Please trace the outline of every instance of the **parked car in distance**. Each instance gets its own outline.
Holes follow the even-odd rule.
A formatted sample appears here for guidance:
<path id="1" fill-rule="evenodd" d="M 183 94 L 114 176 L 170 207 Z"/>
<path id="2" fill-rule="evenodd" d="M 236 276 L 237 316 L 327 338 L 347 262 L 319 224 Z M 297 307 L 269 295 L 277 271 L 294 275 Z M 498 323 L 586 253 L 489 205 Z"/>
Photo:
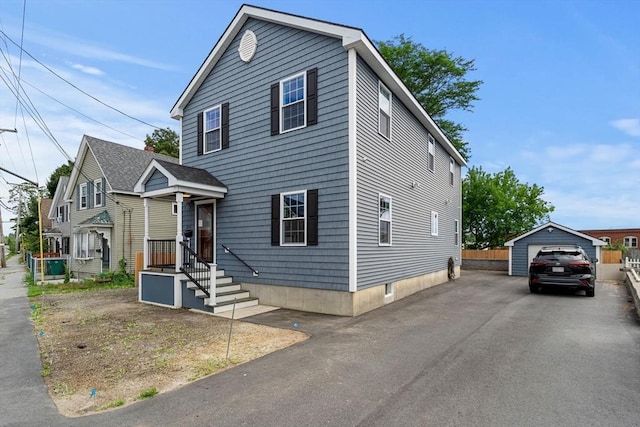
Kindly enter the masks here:
<path id="1" fill-rule="evenodd" d="M 598 259 L 590 259 L 585 251 L 579 246 L 549 246 L 541 248 L 530 264 L 529 273 L 529 287 L 531 293 L 537 293 L 543 288 L 559 287 L 564 288 L 572 288 L 585 291 L 586 296 L 595 297 L 595 264 Z"/>

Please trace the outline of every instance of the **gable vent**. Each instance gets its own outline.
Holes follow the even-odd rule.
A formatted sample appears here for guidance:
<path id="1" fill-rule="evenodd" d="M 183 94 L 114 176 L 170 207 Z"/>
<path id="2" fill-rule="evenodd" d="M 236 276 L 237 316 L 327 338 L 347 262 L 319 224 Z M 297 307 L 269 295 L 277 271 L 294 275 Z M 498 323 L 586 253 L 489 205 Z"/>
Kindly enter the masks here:
<path id="1" fill-rule="evenodd" d="M 257 46 L 257 39 L 255 35 L 251 30 L 247 30 L 242 37 L 238 50 L 241 60 L 246 63 L 250 62 L 255 54 Z"/>

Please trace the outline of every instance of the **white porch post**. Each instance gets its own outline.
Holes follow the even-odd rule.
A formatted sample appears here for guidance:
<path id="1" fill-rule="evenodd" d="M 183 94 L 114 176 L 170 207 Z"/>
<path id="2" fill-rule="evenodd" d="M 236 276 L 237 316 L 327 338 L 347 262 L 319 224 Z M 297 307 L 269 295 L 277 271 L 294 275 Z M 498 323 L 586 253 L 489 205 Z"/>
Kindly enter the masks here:
<path id="1" fill-rule="evenodd" d="M 184 238 L 182 231 L 183 227 L 182 225 L 183 207 L 183 203 L 184 197 L 182 192 L 176 193 L 177 213 L 176 248 L 175 261 L 176 263 L 175 268 L 178 272 L 182 264 L 182 250 L 180 244 Z"/>
<path id="2" fill-rule="evenodd" d="M 149 229 L 149 198 L 143 198 L 144 214 L 144 238 L 143 261 L 143 269 L 147 269 L 149 264 L 149 256 L 150 256 L 149 252 L 148 241 L 150 240 Z"/>

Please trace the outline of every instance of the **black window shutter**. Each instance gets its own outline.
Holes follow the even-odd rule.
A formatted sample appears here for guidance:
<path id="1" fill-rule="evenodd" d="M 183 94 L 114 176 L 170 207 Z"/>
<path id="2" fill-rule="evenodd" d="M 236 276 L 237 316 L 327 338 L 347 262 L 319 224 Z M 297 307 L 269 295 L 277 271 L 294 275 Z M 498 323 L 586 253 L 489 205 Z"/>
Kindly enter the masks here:
<path id="1" fill-rule="evenodd" d="M 102 192 L 101 203 L 102 201 L 102 206 L 106 206 L 106 181 L 105 177 L 102 177 L 102 182 L 101 186 Z"/>
<path id="2" fill-rule="evenodd" d="M 76 196 L 77 194 L 76 201 L 76 210 L 77 212 L 80 208 L 81 194 L 81 190 L 80 185 L 77 185 Z"/>
<path id="3" fill-rule="evenodd" d="M 312 190 L 307 190 L 307 212 L 308 216 L 307 221 L 307 245 L 312 246 L 318 246 L 318 189 Z"/>
<path id="4" fill-rule="evenodd" d="M 276 194 L 271 196 L 271 246 L 280 246 L 280 195 Z"/>
<path id="5" fill-rule="evenodd" d="M 229 149 L 229 103 L 223 103 L 221 109 L 221 137 L 222 141 L 221 145 L 222 149 Z"/>
<path id="6" fill-rule="evenodd" d="M 317 124 L 317 77 L 318 71 L 317 67 L 307 71 L 307 125 L 312 125 Z"/>
<path id="7" fill-rule="evenodd" d="M 276 83 L 271 86 L 271 135 L 278 135 L 280 126 L 279 125 L 280 118 L 279 117 L 279 100 L 280 96 L 279 89 L 279 83 Z"/>
<path id="8" fill-rule="evenodd" d="M 203 121 L 204 114 L 201 111 L 197 116 L 197 139 L 198 151 L 198 155 L 202 155 L 203 153 L 204 140 Z"/>

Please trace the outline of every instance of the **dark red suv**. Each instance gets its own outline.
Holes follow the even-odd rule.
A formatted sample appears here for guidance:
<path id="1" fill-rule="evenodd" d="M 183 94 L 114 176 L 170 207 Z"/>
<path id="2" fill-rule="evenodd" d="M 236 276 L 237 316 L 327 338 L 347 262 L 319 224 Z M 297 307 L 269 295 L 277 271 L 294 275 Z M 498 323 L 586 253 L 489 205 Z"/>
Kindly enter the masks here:
<path id="1" fill-rule="evenodd" d="M 541 249 L 531 263 L 529 270 L 529 288 L 532 293 L 537 293 L 541 288 L 550 287 L 562 287 L 585 291 L 586 296 L 595 297 L 595 264 L 597 259 L 591 260 L 583 249 L 578 246 L 549 246 Z"/>

